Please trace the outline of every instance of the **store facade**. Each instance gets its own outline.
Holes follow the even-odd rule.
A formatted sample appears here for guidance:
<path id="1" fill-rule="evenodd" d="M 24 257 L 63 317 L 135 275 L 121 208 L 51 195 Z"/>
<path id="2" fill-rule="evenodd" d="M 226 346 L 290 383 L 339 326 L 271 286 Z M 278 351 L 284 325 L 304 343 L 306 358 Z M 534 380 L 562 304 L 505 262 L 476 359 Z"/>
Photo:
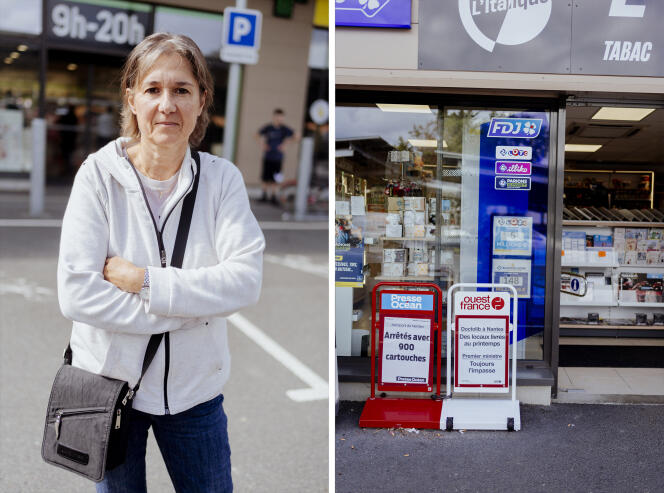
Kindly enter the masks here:
<path id="1" fill-rule="evenodd" d="M 188 35 L 199 45 L 208 62 L 215 84 L 215 96 L 210 125 L 200 149 L 222 155 L 229 65 L 220 59 L 223 18 L 223 9 L 236 3 L 204 0 L 146 2 L 63 0 L 25 0 L 20 9 L 12 8 L 13 2 L 8 2 L 7 15 L 0 19 L 0 48 L 3 60 L 0 76 L 0 105 L 3 122 L 8 128 L 2 147 L 12 154 L 0 159 L 0 173 L 4 179 L 24 179 L 32 167 L 31 121 L 38 116 L 47 121 L 46 176 L 51 183 L 68 183 L 85 156 L 118 135 L 121 98 L 118 90 L 121 67 L 128 52 L 148 34 L 163 31 Z M 285 111 L 288 124 L 301 134 L 306 132 L 308 107 L 315 99 L 328 98 L 320 89 L 327 78 L 327 50 L 321 50 L 327 43 L 327 17 L 319 14 L 323 7 L 312 2 L 292 8 L 283 18 L 277 18 L 273 0 L 261 0 L 249 6 L 264 12 L 263 38 L 258 65 L 244 67 L 235 158 L 241 165 L 247 184 L 259 184 L 261 157 L 254 140 L 254 132 L 271 119 L 273 108 L 280 107 Z M 289 152 L 285 164 L 286 175 L 294 178 L 297 167 L 297 152 Z M 23 145 L 15 146 L 17 138 Z"/>
<path id="2" fill-rule="evenodd" d="M 598 357 L 606 364 L 619 357 L 606 348 L 634 353 L 632 366 L 648 365 L 660 355 L 664 335 L 662 294 L 664 210 L 662 152 L 652 146 L 664 136 L 664 59 L 656 23 L 664 13 L 659 5 L 609 0 L 581 5 L 542 0 L 515 2 L 441 2 L 414 0 L 401 11 L 382 1 L 373 15 L 337 6 L 336 55 L 336 235 L 337 239 L 336 342 L 342 399 L 361 400 L 368 396 L 369 336 L 371 321 L 371 290 L 379 281 L 436 282 L 444 291 L 457 282 L 511 283 L 519 294 L 519 322 L 515 347 L 519 361 L 517 384 L 522 402 L 548 403 L 558 390 L 558 365 L 586 357 Z M 570 274 L 579 278 L 588 289 L 583 296 L 561 293 L 561 278 L 569 284 Z M 603 116 L 610 107 L 636 112 L 637 116 Z"/>

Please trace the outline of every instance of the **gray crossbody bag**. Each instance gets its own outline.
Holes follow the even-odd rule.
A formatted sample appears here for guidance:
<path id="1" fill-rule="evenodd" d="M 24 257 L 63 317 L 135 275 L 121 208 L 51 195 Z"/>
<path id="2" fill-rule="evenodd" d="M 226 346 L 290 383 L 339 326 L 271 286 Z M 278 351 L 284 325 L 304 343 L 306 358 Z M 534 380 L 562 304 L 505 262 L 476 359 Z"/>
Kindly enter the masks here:
<path id="1" fill-rule="evenodd" d="M 147 346 L 140 377 L 134 387 L 130 388 L 127 382 L 98 375 L 72 366 L 72 351 L 69 345 L 65 351 L 63 364 L 56 375 L 51 391 L 46 416 L 42 446 L 42 457 L 46 462 L 76 473 L 96 482 L 103 480 L 105 472 L 124 463 L 127 450 L 128 432 L 132 399 L 139 387 L 142 379 L 153 359 L 165 334 L 152 334 Z M 192 216 L 200 174 L 200 158 L 197 151 L 192 153 L 197 165 L 192 190 L 184 199 L 170 266 L 181 268 Z"/>

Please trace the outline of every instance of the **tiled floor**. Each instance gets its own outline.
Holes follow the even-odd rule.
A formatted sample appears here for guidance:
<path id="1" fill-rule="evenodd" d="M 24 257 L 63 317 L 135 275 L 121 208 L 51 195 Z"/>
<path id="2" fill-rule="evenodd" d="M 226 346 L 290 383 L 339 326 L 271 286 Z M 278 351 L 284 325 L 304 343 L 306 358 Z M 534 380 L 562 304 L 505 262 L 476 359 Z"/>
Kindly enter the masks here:
<path id="1" fill-rule="evenodd" d="M 558 401 L 573 402 L 610 401 L 609 396 L 664 396 L 664 368 L 594 368 L 560 367 L 559 371 L 558 392 Z"/>

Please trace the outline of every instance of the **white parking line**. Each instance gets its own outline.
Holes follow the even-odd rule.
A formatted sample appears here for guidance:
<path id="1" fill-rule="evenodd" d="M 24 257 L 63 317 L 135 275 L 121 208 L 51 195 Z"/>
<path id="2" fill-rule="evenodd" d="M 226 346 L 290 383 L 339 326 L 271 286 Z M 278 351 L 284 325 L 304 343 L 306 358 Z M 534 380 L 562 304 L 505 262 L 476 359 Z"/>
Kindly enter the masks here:
<path id="1" fill-rule="evenodd" d="M 62 219 L 0 219 L 0 227 L 47 227 L 60 228 L 62 225 Z"/>
<path id="2" fill-rule="evenodd" d="M 287 222 L 277 221 L 259 221 L 259 226 L 264 230 L 326 230 L 330 227 L 327 221 L 306 222 L 299 222 L 291 221 Z"/>
<path id="3" fill-rule="evenodd" d="M 311 262 L 310 258 L 304 255 L 300 255 L 288 254 L 284 255 L 264 254 L 264 260 L 269 263 L 282 266 L 287 267 L 328 279 L 329 267 L 327 264 L 319 264 Z"/>
<path id="4" fill-rule="evenodd" d="M 307 230 L 328 230 L 328 223 L 323 221 L 319 222 L 297 222 L 291 221 L 287 222 L 277 221 L 259 221 L 259 225 L 262 230 L 282 230 L 286 231 Z M 0 219 L 0 227 L 49 227 L 58 228 L 62 226 L 62 219 Z"/>
<path id="5" fill-rule="evenodd" d="M 286 394 L 292 401 L 301 402 L 329 399 L 328 383 L 313 371 L 248 320 L 240 314 L 235 314 L 227 318 L 231 323 L 300 379 L 306 383 L 310 387 L 300 389 L 288 390 Z"/>

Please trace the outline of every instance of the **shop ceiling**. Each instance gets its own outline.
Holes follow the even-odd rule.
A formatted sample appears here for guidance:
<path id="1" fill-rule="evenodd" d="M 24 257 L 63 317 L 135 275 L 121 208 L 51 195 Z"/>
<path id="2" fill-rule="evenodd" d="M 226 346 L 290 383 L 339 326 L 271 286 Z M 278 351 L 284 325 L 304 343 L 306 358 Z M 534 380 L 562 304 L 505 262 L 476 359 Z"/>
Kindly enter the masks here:
<path id="1" fill-rule="evenodd" d="M 631 165 L 647 164 L 649 169 L 656 167 L 664 167 L 664 109 L 657 109 L 641 120 L 632 122 L 628 121 L 598 120 L 592 118 L 600 108 L 596 106 L 583 106 L 579 107 L 568 107 L 566 115 L 566 144 L 593 144 L 603 146 L 595 152 L 571 153 L 566 151 L 566 162 L 593 163 L 617 163 Z"/>

